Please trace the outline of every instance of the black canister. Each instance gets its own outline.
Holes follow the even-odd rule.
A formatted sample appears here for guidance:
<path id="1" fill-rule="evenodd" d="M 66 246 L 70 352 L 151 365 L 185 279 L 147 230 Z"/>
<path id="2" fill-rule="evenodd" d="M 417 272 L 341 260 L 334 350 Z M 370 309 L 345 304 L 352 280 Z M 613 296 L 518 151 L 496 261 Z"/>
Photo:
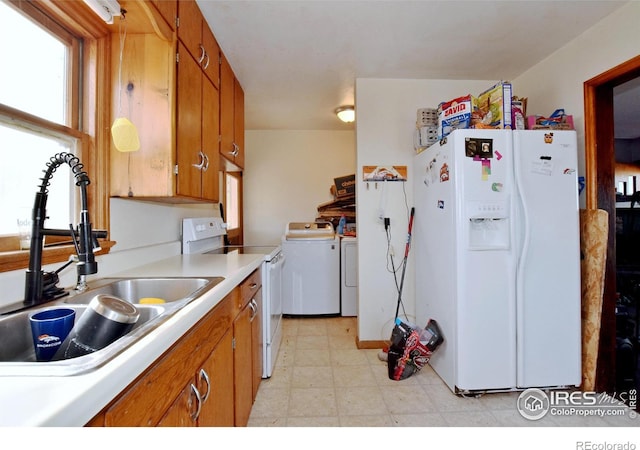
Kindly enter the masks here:
<path id="1" fill-rule="evenodd" d="M 137 321 L 140 314 L 134 305 L 116 297 L 101 294 L 94 297 L 89 304 L 85 313 L 81 316 L 72 332 L 73 335 L 65 352 L 66 359 L 84 355 L 101 349 L 112 343 L 130 331 Z"/>

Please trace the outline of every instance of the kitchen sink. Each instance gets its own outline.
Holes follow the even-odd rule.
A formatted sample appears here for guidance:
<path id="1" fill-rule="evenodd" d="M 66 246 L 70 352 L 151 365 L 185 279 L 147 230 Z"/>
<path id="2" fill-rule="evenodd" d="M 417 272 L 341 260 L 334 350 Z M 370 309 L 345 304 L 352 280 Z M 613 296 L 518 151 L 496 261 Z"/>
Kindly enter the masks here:
<path id="1" fill-rule="evenodd" d="M 70 296 L 39 306 L 0 316 L 0 334 L 2 341 L 0 348 L 0 376 L 70 376 L 94 370 L 111 360 L 164 322 L 183 307 L 199 297 L 222 281 L 223 277 L 182 278 L 106 278 L 92 282 L 90 289 L 80 293 L 71 292 Z M 57 307 L 71 308 L 76 311 L 76 325 L 90 302 L 98 294 L 111 295 L 135 304 L 140 314 L 139 318 L 134 327 L 126 334 L 108 346 L 92 353 L 74 358 L 40 362 L 36 361 L 29 320 L 29 316 L 37 311 Z M 162 298 L 165 303 L 151 304 L 139 304 L 141 298 Z M 67 345 L 65 340 L 63 348 Z"/>
<path id="2" fill-rule="evenodd" d="M 64 302 L 70 304 L 87 304 L 95 295 L 102 294 L 114 296 L 133 304 L 139 304 L 139 299 L 162 299 L 164 303 L 183 302 L 192 297 L 200 295 L 202 291 L 213 283 L 218 283 L 224 279 L 220 277 L 206 278 L 192 278 L 171 277 L 167 278 L 106 278 L 92 282 L 89 296 L 85 292 L 68 297 Z"/>

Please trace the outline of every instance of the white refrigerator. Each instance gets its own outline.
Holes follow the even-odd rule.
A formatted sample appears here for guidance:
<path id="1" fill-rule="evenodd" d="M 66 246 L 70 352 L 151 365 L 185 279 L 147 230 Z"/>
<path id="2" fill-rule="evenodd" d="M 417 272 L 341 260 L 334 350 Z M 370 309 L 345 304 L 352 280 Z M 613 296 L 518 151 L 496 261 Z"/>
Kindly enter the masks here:
<path id="1" fill-rule="evenodd" d="M 429 363 L 453 392 L 461 393 L 524 389 L 530 387 L 552 387 L 579 386 L 581 378 L 581 295 L 576 135 L 574 131 L 465 129 L 453 131 L 442 144 L 438 142 L 414 157 L 414 190 L 415 214 L 412 241 L 416 274 L 416 321 L 421 325 L 434 318 L 442 330 L 444 341 Z"/>

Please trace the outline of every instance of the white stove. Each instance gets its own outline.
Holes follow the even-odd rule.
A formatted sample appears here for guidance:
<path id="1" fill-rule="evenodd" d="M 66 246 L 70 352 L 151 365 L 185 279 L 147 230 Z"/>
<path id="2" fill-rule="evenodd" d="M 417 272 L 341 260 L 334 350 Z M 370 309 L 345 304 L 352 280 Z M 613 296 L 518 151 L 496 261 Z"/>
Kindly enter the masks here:
<path id="1" fill-rule="evenodd" d="M 182 254 L 256 254 L 263 255 L 262 272 L 263 314 L 262 326 L 263 334 L 263 378 L 269 378 L 272 374 L 282 337 L 282 270 L 285 260 L 280 245 L 246 246 L 224 245 L 224 237 L 226 233 L 226 225 L 220 217 L 205 217 L 201 218 L 189 218 L 183 219 L 182 234 Z"/>

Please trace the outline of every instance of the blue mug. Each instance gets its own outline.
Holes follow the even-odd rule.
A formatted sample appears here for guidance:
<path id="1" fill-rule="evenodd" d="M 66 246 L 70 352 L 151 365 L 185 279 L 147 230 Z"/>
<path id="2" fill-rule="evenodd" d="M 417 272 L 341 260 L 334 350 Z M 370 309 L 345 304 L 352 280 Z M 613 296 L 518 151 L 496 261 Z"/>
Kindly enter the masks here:
<path id="1" fill-rule="evenodd" d="M 59 308 L 40 311 L 30 316 L 29 318 L 36 356 L 37 361 L 50 361 L 58 350 L 70 332 L 74 325 L 75 319 L 75 310 L 68 308 Z"/>

